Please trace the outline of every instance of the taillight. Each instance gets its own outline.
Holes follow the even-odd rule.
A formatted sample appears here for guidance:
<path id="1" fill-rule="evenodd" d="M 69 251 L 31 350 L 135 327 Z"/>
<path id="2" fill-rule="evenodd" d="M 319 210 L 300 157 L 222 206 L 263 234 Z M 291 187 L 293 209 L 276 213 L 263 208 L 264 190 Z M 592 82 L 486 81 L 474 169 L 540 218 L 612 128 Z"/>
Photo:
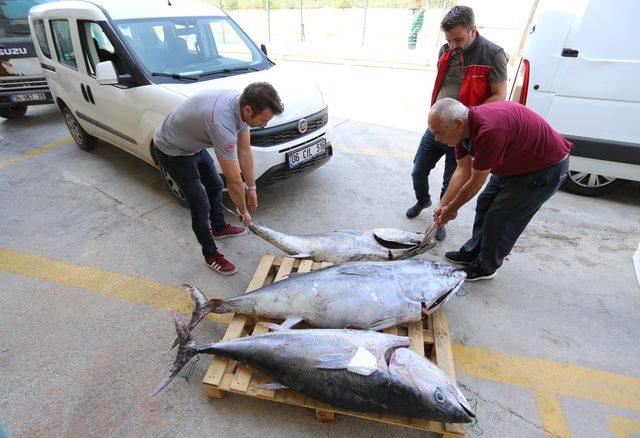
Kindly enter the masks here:
<path id="1" fill-rule="evenodd" d="M 512 90 L 510 98 L 511 102 L 512 101 L 518 102 L 523 105 L 526 105 L 529 84 L 530 70 L 530 64 L 528 60 L 523 58 L 520 63 L 516 76 Z"/>

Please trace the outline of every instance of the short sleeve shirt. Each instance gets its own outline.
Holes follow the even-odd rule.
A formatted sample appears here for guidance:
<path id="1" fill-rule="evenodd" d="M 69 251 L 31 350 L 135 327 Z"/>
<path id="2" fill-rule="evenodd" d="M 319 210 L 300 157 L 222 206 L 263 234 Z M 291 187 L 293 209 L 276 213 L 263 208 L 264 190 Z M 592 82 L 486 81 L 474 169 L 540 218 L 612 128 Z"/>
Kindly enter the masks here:
<path id="1" fill-rule="evenodd" d="M 167 155 L 174 156 L 187 156 L 192 155 L 205 148 L 212 147 L 218 159 L 227 160 L 237 160 L 237 136 L 239 132 L 249 130 L 248 125 L 242 121 L 239 102 L 241 92 L 233 90 L 205 90 L 191 96 L 170 113 L 154 134 L 154 142 L 157 148 Z"/>
<path id="2" fill-rule="evenodd" d="M 470 136 L 468 140 L 456 146 L 456 159 L 460 159 L 469 154 L 473 157 L 473 168 L 477 170 L 490 170 L 493 174 L 501 176 L 512 176 L 524 174 L 545 168 L 557 163 L 568 155 L 573 145 L 554 130 L 541 116 L 518 102 L 495 102 L 469 108 L 469 122 Z"/>

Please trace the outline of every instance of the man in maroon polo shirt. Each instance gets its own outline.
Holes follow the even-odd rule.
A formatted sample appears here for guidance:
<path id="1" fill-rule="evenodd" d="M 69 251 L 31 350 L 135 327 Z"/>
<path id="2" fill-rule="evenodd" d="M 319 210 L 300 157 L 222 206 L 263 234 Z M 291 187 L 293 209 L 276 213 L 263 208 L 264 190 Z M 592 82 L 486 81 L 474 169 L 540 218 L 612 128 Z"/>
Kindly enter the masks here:
<path id="1" fill-rule="evenodd" d="M 537 211 L 558 189 L 566 176 L 568 169 L 568 156 L 573 145 L 562 137 L 541 117 L 531 110 L 515 102 L 497 102 L 468 108 L 455 99 L 441 99 L 433 105 L 429 114 L 428 123 L 437 140 L 455 148 L 457 165 L 448 188 L 435 212 L 436 221 L 440 226 L 456 218 L 459 208 L 473 198 L 481 189 L 490 173 L 491 177 L 483 192 L 478 197 L 472 237 L 457 251 L 446 252 L 445 258 L 451 262 L 466 265 L 467 281 L 493 278 L 521 234 Z"/>

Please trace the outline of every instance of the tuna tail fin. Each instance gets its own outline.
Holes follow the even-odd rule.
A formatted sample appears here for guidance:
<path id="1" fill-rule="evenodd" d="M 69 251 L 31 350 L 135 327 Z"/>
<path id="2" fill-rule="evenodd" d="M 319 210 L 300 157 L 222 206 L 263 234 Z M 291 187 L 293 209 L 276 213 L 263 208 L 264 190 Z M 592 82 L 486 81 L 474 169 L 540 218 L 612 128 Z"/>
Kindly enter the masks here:
<path id="1" fill-rule="evenodd" d="M 187 327 L 190 333 L 194 329 L 207 314 L 219 307 L 222 300 L 218 299 L 207 299 L 206 295 L 197 288 L 187 284 L 183 284 L 183 286 L 191 295 L 195 307 Z M 176 339 L 171 348 L 175 348 L 178 344 L 180 340 Z"/>
<path id="2" fill-rule="evenodd" d="M 179 342 L 179 346 L 176 359 L 171 367 L 167 371 L 161 380 L 151 393 L 151 397 L 155 396 L 167 386 L 196 353 L 192 348 L 194 344 L 190 333 L 187 327 L 181 319 L 177 312 L 171 311 L 173 323 L 177 333 Z"/>

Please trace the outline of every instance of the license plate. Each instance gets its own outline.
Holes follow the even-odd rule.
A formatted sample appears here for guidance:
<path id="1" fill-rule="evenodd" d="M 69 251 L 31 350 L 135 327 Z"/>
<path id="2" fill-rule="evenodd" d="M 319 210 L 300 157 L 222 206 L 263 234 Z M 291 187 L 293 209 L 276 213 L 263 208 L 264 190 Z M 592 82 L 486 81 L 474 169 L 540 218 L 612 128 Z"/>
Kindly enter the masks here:
<path id="1" fill-rule="evenodd" d="M 299 165 L 316 157 L 324 155 L 326 152 L 326 143 L 325 139 L 322 139 L 316 143 L 309 146 L 304 147 L 295 151 L 287 153 L 287 161 L 289 168 L 293 168 Z"/>
<path id="2" fill-rule="evenodd" d="M 18 102 L 35 101 L 46 100 L 46 95 L 43 93 L 31 93 L 29 94 L 24 94 L 10 96 L 13 102 Z"/>

